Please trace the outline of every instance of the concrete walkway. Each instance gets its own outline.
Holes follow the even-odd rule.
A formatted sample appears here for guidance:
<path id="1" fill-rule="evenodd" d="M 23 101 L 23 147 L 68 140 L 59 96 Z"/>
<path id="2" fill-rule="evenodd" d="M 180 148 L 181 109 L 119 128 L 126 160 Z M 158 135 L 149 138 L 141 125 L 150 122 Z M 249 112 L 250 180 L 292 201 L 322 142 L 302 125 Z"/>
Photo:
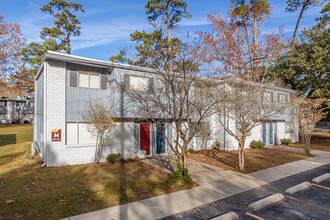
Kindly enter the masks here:
<path id="1" fill-rule="evenodd" d="M 242 174 L 190 160 L 188 162 L 190 173 L 194 180 L 201 185 L 192 189 L 180 191 L 135 202 L 75 216 L 65 219 L 158 219 L 204 205 L 240 193 L 253 189 L 278 180 L 287 177 L 330 163 L 330 152 L 318 151 L 310 152 L 315 155 L 314 157 L 289 163 L 249 174 Z M 167 172 L 172 172 L 173 167 L 173 163 L 176 164 L 172 157 L 162 162 L 168 165 Z M 293 151 L 292 147 L 280 146 L 275 149 Z M 156 161 L 145 160 L 149 164 Z"/>

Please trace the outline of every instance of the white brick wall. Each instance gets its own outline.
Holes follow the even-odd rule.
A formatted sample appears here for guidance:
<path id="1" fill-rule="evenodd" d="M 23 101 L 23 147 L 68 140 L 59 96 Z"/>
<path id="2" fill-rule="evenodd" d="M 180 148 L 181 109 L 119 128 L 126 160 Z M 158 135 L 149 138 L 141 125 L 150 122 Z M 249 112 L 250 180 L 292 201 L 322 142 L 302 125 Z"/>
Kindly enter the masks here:
<path id="1" fill-rule="evenodd" d="M 58 166 L 79 164 L 92 163 L 94 162 L 95 145 L 85 146 L 66 146 L 66 129 L 65 108 L 65 104 L 66 66 L 65 62 L 51 60 L 47 60 L 46 65 L 46 107 L 45 111 L 46 115 L 46 141 L 47 145 L 46 154 L 46 166 Z M 100 161 L 105 161 L 106 156 L 110 153 L 121 153 L 128 157 L 133 155 L 134 149 L 134 123 L 129 123 L 118 123 L 118 128 L 113 139 L 111 141 L 110 145 L 104 147 L 102 156 Z M 62 137 L 60 142 L 51 142 L 51 129 L 61 129 Z"/>

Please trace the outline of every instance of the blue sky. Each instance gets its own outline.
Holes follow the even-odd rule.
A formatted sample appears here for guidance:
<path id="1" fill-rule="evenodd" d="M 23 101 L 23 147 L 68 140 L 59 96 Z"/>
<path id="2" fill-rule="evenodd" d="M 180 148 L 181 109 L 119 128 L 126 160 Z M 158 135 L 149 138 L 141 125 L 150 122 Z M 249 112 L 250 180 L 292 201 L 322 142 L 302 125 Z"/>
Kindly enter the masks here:
<path id="1" fill-rule="evenodd" d="M 119 49 L 132 46 L 129 35 L 136 30 L 140 30 L 153 31 L 148 23 L 144 6 L 148 0 L 72 0 L 83 4 L 86 14 L 79 14 L 78 17 L 82 23 L 81 36 L 72 39 L 72 54 L 97 59 L 106 60 L 112 55 L 117 54 Z M 48 2 L 47 0 L 0 0 L 0 10 L 6 21 L 19 23 L 24 34 L 27 38 L 28 42 L 41 42 L 39 34 L 43 26 L 51 26 L 53 20 L 51 16 L 40 11 L 40 7 Z M 198 30 L 205 31 L 209 29 L 209 25 L 206 18 L 206 14 L 216 11 L 221 14 L 225 14 L 230 2 L 229 0 L 187 0 L 188 6 L 188 10 L 192 15 L 192 19 L 186 19 L 182 21 L 180 31 L 184 32 L 188 31 L 192 33 Z M 298 16 L 298 12 L 294 13 L 289 13 L 285 12 L 285 0 L 270 0 L 273 9 L 271 20 L 264 25 L 263 31 L 276 31 L 280 25 L 285 24 L 285 32 L 288 36 L 292 35 Z M 320 8 L 314 7 L 305 12 L 304 16 L 301 22 L 299 30 L 312 25 L 316 23 L 314 19 L 319 16 Z"/>

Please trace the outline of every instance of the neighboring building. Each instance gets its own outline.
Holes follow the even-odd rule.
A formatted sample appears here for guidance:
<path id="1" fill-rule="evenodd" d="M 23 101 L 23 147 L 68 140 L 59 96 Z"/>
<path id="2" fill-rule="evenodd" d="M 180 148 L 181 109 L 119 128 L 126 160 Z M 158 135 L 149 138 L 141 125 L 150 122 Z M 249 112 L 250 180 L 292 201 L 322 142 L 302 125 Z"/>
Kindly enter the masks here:
<path id="1" fill-rule="evenodd" d="M 2 97 L 0 100 L 0 123 L 4 124 L 5 123 L 22 123 L 25 121 L 32 122 L 34 115 L 34 103 L 31 99 L 19 100 L 8 99 L 7 97 Z"/>
<path id="2" fill-rule="evenodd" d="M 136 116 L 132 111 L 126 111 L 129 101 L 125 89 L 139 89 L 140 83 L 146 91 L 152 86 L 155 72 L 151 69 L 86 58 L 55 52 L 48 51 L 44 56 L 35 80 L 35 109 L 34 139 L 38 146 L 42 158 L 46 166 L 57 166 L 90 163 L 94 162 L 95 141 L 87 131 L 86 124 L 82 119 L 81 112 L 85 107 L 85 103 L 90 99 L 106 102 L 115 103 L 114 115 L 118 120 L 118 130 L 111 141 L 105 146 L 102 154 L 101 161 L 105 161 L 105 157 L 110 153 L 120 153 L 126 157 L 135 157 L 140 149 L 146 150 L 148 155 L 164 155 L 171 153 L 171 149 L 154 124 L 149 122 L 150 120 Z M 246 141 L 246 147 L 253 140 L 263 140 L 268 146 L 275 143 L 274 133 L 276 132 L 278 141 L 283 138 L 290 138 L 294 141 L 298 141 L 298 134 L 297 123 L 294 118 L 287 116 L 266 122 L 262 125 L 252 130 L 251 134 Z M 217 139 L 225 150 L 237 149 L 237 142 L 222 129 L 213 116 L 202 122 L 202 128 L 208 135 L 207 140 L 198 133 L 189 147 L 199 150 L 202 146 L 213 147 Z M 289 96 L 292 90 L 275 88 L 273 92 L 274 97 Z M 172 126 L 168 120 L 161 125 L 169 138 L 172 133 Z"/>

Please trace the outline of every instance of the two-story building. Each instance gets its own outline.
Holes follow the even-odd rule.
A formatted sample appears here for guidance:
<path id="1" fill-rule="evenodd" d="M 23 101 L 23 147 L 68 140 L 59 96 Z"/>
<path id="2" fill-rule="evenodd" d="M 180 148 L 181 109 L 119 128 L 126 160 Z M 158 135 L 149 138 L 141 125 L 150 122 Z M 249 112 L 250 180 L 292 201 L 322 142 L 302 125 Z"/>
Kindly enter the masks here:
<path id="1" fill-rule="evenodd" d="M 71 55 L 48 51 L 44 56 L 40 67 L 35 79 L 35 110 L 34 139 L 42 159 L 46 166 L 57 166 L 90 163 L 94 162 L 95 140 L 88 131 L 87 124 L 82 118 L 82 112 L 89 100 L 96 100 L 114 105 L 114 115 L 118 128 L 113 137 L 105 146 L 102 153 L 101 161 L 105 161 L 105 157 L 111 153 L 120 153 L 125 157 L 135 157 L 139 150 L 145 150 L 148 156 L 171 154 L 171 149 L 159 130 L 150 120 L 138 116 L 131 111 L 125 110 L 130 103 L 125 90 L 146 90 L 152 87 L 156 72 L 152 69 L 92 59 Z M 290 138 L 294 141 L 298 141 L 298 132 L 296 118 L 284 117 L 268 121 L 252 130 L 246 142 L 247 147 L 252 140 L 261 140 L 268 145 L 275 144 L 274 132 L 278 141 L 283 138 Z M 220 141 L 222 148 L 228 150 L 237 149 L 237 141 L 223 130 L 213 115 L 202 123 L 208 134 L 206 147 L 213 147 L 216 141 Z M 272 89 L 272 97 L 289 96 L 292 90 L 277 88 Z M 200 149 L 206 140 L 197 134 L 190 146 L 195 149 Z M 170 137 L 173 131 L 171 121 L 164 121 L 160 128 Z"/>

